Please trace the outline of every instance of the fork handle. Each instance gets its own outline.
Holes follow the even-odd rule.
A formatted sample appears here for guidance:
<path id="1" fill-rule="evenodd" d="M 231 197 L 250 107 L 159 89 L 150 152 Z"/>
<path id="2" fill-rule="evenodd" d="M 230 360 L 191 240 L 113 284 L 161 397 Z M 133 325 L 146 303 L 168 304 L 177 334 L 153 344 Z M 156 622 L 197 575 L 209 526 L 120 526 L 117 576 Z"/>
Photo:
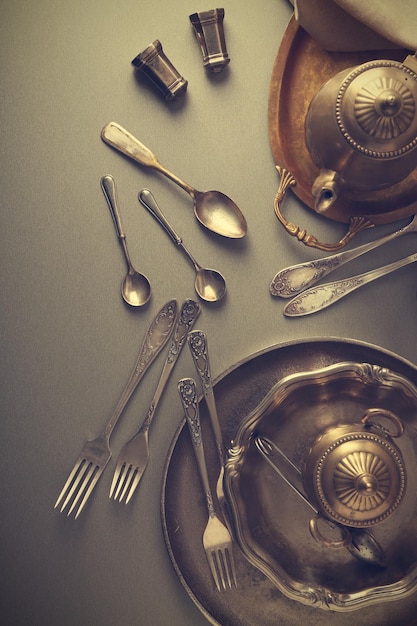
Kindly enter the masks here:
<path id="1" fill-rule="evenodd" d="M 201 309 L 200 305 L 195 301 L 191 299 L 186 299 L 182 305 L 179 318 L 172 335 L 172 340 L 159 381 L 153 397 L 146 417 L 138 432 L 145 432 L 149 430 L 152 421 L 162 395 L 176 362 L 180 355 L 188 334 L 200 313 Z"/>
<path id="2" fill-rule="evenodd" d="M 146 332 L 137 358 L 132 372 L 113 413 L 105 428 L 103 435 L 109 438 L 129 400 L 147 370 L 168 341 L 178 317 L 178 302 L 174 299 L 166 303 L 160 310 L 153 319 Z"/>
<path id="3" fill-rule="evenodd" d="M 197 397 L 196 382 L 191 378 L 183 378 L 178 383 L 178 390 L 184 410 L 190 433 L 194 452 L 202 484 L 208 512 L 210 517 L 215 517 L 216 515 L 214 507 L 212 493 L 210 487 L 202 437 Z"/>
<path id="4" fill-rule="evenodd" d="M 225 463 L 225 455 L 222 432 L 220 426 L 215 399 L 214 395 L 212 379 L 209 359 L 207 338 L 204 332 L 200 330 L 194 330 L 189 333 L 188 338 L 188 342 L 192 357 L 203 387 L 203 391 L 206 401 L 209 413 L 211 423 L 216 443 L 220 466 L 223 467 Z"/>

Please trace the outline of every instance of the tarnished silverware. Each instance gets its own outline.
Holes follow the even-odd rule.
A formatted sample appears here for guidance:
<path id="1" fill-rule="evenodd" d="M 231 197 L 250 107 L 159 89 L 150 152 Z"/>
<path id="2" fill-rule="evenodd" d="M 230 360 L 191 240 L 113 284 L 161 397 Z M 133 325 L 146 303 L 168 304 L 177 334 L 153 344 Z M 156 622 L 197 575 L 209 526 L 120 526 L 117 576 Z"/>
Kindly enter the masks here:
<path id="1" fill-rule="evenodd" d="M 243 238 L 247 232 L 247 226 L 246 219 L 237 205 L 226 195 L 218 191 L 210 191 L 202 192 L 197 190 L 183 181 L 160 164 L 155 155 L 137 139 L 117 123 L 111 121 L 101 130 L 101 139 L 127 156 L 144 166 L 154 168 L 186 191 L 193 198 L 195 216 L 202 225 L 214 232 L 228 238 Z"/>
<path id="2" fill-rule="evenodd" d="M 263 457 L 280 477 L 305 503 L 315 513 L 315 517 L 310 523 L 310 531 L 313 537 L 323 545 L 329 548 L 345 548 L 356 558 L 380 567 L 385 567 L 386 561 L 384 551 L 373 535 L 369 531 L 359 528 L 350 528 L 340 525 L 321 515 L 318 510 L 310 501 L 301 486 L 294 482 L 300 483 L 301 471 L 274 442 L 264 437 L 257 436 L 254 441 L 256 447 Z M 341 539 L 337 540 L 330 539 L 326 540 L 317 528 L 319 518 L 332 530 L 337 529 L 341 532 Z M 286 470 L 291 472 L 292 480 L 280 469 L 275 461 L 277 455 L 285 462 Z"/>
<path id="3" fill-rule="evenodd" d="M 143 189 L 139 194 L 139 200 L 158 222 L 173 241 L 185 255 L 194 267 L 196 273 L 194 286 L 197 294 L 200 298 L 208 302 L 212 302 L 217 301 L 223 298 L 226 292 L 226 285 L 224 277 L 217 271 L 213 269 L 201 267 L 185 246 L 181 238 L 173 229 L 162 212 L 153 195 L 148 189 Z"/>
<path id="4" fill-rule="evenodd" d="M 286 298 L 292 297 L 312 286 L 320 280 L 341 266 L 354 259 L 384 244 L 405 234 L 410 233 L 417 232 L 417 214 L 409 224 L 394 232 L 370 242 L 345 251 L 324 257 L 320 259 L 309 261 L 288 267 L 278 272 L 273 279 L 270 286 L 270 295 Z"/>
<path id="5" fill-rule="evenodd" d="M 143 274 L 137 271 L 132 265 L 128 251 L 126 240 L 126 236 L 123 229 L 119 212 L 114 178 L 110 174 L 101 178 L 101 186 L 114 221 L 117 235 L 121 244 L 127 265 L 128 271 L 122 283 L 121 290 L 121 294 L 124 300 L 131 306 L 143 306 L 150 300 L 151 294 L 151 287 L 148 278 Z"/>
<path id="6" fill-rule="evenodd" d="M 216 495 L 222 510 L 224 519 L 230 531 L 230 525 L 223 485 L 224 469 L 226 458 L 226 454 L 223 442 L 223 438 L 218 416 L 213 386 L 209 359 L 207 338 L 204 332 L 200 330 L 194 330 L 188 334 L 188 342 L 192 357 L 203 388 L 203 393 L 206 401 L 216 445 L 220 468 L 218 479 L 216 485 Z"/>
<path id="7" fill-rule="evenodd" d="M 200 312 L 200 304 L 188 298 L 182 305 L 179 318 L 173 334 L 172 342 L 156 389 L 146 417 L 138 432 L 124 445 L 119 455 L 114 474 L 109 497 L 122 502 L 124 499 L 126 504 L 130 501 L 146 469 L 149 459 L 149 429 L 156 412 L 160 399 L 185 342 L 188 333 L 192 328 Z"/>
<path id="8" fill-rule="evenodd" d="M 61 504 L 61 513 L 69 506 L 67 516 L 78 507 L 74 518 L 79 516 L 109 461 L 111 457 L 111 451 L 109 443 L 110 437 L 125 407 L 141 379 L 153 361 L 168 341 L 178 316 L 178 304 L 176 300 L 171 300 L 161 308 L 151 323 L 146 333 L 138 356 L 132 372 L 115 409 L 102 434 L 94 440 L 87 441 L 80 454 L 55 504 L 55 509 Z"/>
<path id="9" fill-rule="evenodd" d="M 229 531 L 217 516 L 211 491 L 205 458 L 199 415 L 196 384 L 192 378 L 184 378 L 178 382 L 178 389 L 190 432 L 193 448 L 199 471 L 208 512 L 208 521 L 203 534 L 203 545 L 211 572 L 217 589 L 222 590 L 236 586 L 236 575 L 233 552 L 233 542 Z"/>
<path id="10" fill-rule="evenodd" d="M 284 315 L 291 317 L 302 316 L 316 312 L 328 307 L 347 295 L 366 284 L 372 281 L 382 277 L 407 265 L 417 261 L 417 252 L 404 258 L 392 263 L 359 275 L 337 281 L 314 287 L 303 292 L 287 304 L 284 309 Z"/>

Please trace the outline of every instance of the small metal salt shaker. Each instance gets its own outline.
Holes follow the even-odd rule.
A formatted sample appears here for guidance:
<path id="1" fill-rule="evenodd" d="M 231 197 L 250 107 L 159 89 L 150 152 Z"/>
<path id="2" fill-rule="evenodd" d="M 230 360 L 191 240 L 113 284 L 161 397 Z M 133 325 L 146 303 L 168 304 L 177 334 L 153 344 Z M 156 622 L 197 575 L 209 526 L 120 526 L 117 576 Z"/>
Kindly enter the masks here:
<path id="1" fill-rule="evenodd" d="M 138 70 L 145 74 L 156 86 L 162 93 L 167 100 L 171 100 L 185 93 L 189 82 L 183 78 L 166 55 L 159 40 L 156 40 L 132 60 L 132 64 Z"/>
<path id="2" fill-rule="evenodd" d="M 227 66 L 230 61 L 227 51 L 223 26 L 224 12 L 224 8 L 218 8 L 210 10 L 196 13 L 188 16 L 194 29 L 197 40 L 200 45 L 203 57 L 203 65 L 205 69 L 215 73 L 222 71 Z"/>

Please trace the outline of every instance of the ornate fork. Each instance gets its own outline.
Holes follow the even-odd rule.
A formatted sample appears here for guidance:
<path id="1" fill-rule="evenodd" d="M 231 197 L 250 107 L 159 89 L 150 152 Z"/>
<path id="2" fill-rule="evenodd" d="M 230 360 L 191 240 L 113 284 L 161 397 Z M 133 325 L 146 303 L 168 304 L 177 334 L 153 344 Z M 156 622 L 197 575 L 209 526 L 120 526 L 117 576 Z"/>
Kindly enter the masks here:
<path id="1" fill-rule="evenodd" d="M 178 321 L 173 334 L 173 339 L 156 389 L 146 418 L 138 431 L 124 446 L 119 455 L 114 474 L 109 496 L 120 502 L 125 498 L 125 504 L 129 502 L 139 483 L 146 469 L 149 459 L 148 433 L 160 399 L 185 342 L 188 333 L 192 328 L 200 312 L 201 308 L 199 304 L 193 300 L 189 299 L 183 303 Z"/>
<path id="2" fill-rule="evenodd" d="M 68 516 L 78 506 L 75 516 L 77 519 L 112 456 L 109 443 L 110 437 L 121 415 L 131 396 L 148 368 L 167 342 L 178 317 L 178 304 L 176 300 L 171 300 L 161 308 L 151 323 L 145 336 L 133 370 L 117 405 L 102 434 L 94 440 L 87 441 L 76 462 L 55 504 L 55 509 L 62 501 L 61 512 L 69 505 Z"/>
<path id="3" fill-rule="evenodd" d="M 198 406 L 196 384 L 192 378 L 184 378 L 178 382 L 178 389 L 189 428 L 194 451 L 200 475 L 208 511 L 208 521 L 203 534 L 203 545 L 209 565 L 216 587 L 219 591 L 236 585 L 236 576 L 233 552 L 233 542 L 229 531 L 216 514 L 209 482 L 204 452 Z"/>
<path id="4" fill-rule="evenodd" d="M 220 469 L 218 479 L 216 485 L 216 495 L 222 510 L 224 519 L 230 531 L 231 530 L 223 486 L 224 469 L 226 457 L 220 425 L 218 417 L 212 381 L 210 365 L 209 359 L 207 338 L 204 332 L 200 330 L 196 330 L 189 333 L 188 338 L 188 342 L 192 357 L 203 388 L 204 395 L 209 413 L 212 429 L 214 434 L 219 461 Z"/>

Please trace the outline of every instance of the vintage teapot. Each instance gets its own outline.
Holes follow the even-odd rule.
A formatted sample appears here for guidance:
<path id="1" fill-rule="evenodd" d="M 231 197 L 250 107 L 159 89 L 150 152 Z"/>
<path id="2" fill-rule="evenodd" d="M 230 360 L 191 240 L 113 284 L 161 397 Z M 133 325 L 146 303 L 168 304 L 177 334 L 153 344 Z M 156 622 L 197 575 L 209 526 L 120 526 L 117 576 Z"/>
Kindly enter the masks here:
<path id="1" fill-rule="evenodd" d="M 373 60 L 337 73 L 323 85 L 310 103 L 305 120 L 305 141 L 312 160 L 320 171 L 313 184 L 312 191 L 316 211 L 325 214 L 340 195 L 353 191 L 365 192 L 387 188 L 405 179 L 417 165 L 417 58 L 415 54 L 407 56 L 403 63 L 391 60 Z"/>

